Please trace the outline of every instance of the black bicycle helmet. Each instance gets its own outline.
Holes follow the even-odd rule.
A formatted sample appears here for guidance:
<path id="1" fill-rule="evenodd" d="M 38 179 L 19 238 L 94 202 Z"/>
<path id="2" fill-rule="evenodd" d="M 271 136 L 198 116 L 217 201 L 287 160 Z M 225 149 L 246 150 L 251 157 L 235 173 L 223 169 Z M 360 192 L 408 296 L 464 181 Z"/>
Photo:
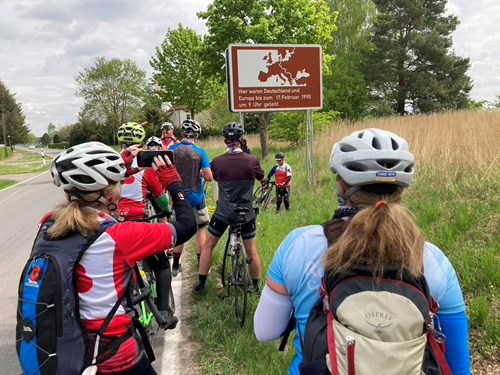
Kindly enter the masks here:
<path id="1" fill-rule="evenodd" d="M 223 134 L 225 138 L 225 139 L 232 140 L 238 140 L 242 138 L 245 133 L 245 131 L 243 127 L 240 123 L 233 122 L 226 124 L 224 127 Z"/>
<path id="2" fill-rule="evenodd" d="M 275 158 L 278 162 L 278 160 L 280 161 L 284 159 L 285 159 L 285 154 L 282 152 L 277 153 L 275 156 Z"/>

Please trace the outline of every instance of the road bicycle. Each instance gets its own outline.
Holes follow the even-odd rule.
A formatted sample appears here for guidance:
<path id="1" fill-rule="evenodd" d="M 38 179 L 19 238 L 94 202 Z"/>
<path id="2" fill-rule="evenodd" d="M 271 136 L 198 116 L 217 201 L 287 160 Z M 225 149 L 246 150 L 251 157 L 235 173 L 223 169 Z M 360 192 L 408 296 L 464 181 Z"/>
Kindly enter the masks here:
<path id="1" fill-rule="evenodd" d="M 147 261 L 144 260 L 138 263 L 135 268 L 136 278 L 136 283 L 134 283 L 132 291 L 132 304 L 137 307 L 138 319 L 141 324 L 150 338 L 154 338 L 159 329 L 166 324 L 165 320 L 158 309 L 158 300 L 155 274 Z M 169 289 L 168 310 L 170 315 L 175 315 L 175 300 L 172 288 Z M 146 217 L 145 222 L 157 222 L 161 214 L 154 214 Z M 146 213 L 150 214 L 154 212 L 154 208 L 150 207 L 146 203 Z M 159 254 L 155 256 L 167 256 L 164 254 Z M 167 259 L 169 266 L 170 271 L 170 261 Z M 171 273 L 168 277 L 172 278 Z"/>
<path id="2" fill-rule="evenodd" d="M 260 185 L 255 191 L 253 196 L 254 202 L 254 206 L 258 208 L 267 209 L 271 202 L 274 190 L 276 183 L 275 181 L 268 181 L 268 182 Z"/>
<path id="3" fill-rule="evenodd" d="M 247 208 L 239 207 L 235 209 L 238 218 L 236 224 L 230 226 L 230 231 L 225 248 L 222 267 L 222 285 L 227 288 L 227 297 L 234 295 L 235 311 L 237 319 L 241 327 L 243 327 L 246 319 L 249 289 L 251 281 L 248 269 L 248 265 L 252 262 L 246 253 L 241 235 L 241 226 L 245 221 L 246 213 L 250 210 Z"/>

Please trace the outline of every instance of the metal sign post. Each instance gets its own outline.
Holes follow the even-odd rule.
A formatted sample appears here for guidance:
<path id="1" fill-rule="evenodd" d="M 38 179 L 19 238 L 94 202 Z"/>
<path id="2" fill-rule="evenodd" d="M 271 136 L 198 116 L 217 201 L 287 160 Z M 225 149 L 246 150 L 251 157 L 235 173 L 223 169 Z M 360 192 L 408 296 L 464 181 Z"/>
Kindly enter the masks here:
<path id="1" fill-rule="evenodd" d="M 314 148 L 314 116 L 312 110 L 307 110 L 306 113 L 306 153 L 307 175 L 309 184 L 312 185 L 314 182 L 314 156 L 313 152 Z"/>
<path id="2" fill-rule="evenodd" d="M 240 115 L 240 120 L 239 120 L 241 125 L 242 125 L 244 130 L 245 126 L 244 112 L 240 112 L 239 117 Z"/>

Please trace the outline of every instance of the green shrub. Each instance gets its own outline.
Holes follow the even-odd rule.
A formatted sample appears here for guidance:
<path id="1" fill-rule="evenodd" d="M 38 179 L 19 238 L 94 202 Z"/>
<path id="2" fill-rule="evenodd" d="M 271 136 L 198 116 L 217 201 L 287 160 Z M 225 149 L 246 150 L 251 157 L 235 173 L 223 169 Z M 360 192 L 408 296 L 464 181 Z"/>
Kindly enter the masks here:
<path id="1" fill-rule="evenodd" d="M 269 136 L 271 139 L 287 141 L 296 146 L 303 144 L 306 138 L 306 116 L 305 112 L 285 112 L 276 114 L 271 121 L 268 131 Z M 329 112 L 314 112 L 314 124 L 315 134 L 317 134 L 324 130 L 333 126 L 335 121 L 339 116 L 338 112 L 331 111 Z"/>

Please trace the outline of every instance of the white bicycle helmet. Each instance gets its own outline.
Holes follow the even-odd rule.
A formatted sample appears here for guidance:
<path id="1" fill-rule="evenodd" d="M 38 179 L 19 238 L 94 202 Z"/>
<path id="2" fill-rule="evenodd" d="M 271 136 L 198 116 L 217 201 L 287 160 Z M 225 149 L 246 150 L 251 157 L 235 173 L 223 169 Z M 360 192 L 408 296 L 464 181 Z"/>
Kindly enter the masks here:
<path id="1" fill-rule="evenodd" d="M 71 147 L 60 154 L 52 161 L 51 172 L 55 186 L 62 186 L 65 191 L 75 188 L 82 191 L 92 192 L 101 190 L 106 187 L 109 183 L 121 181 L 124 177 L 126 170 L 124 162 L 120 155 L 110 147 L 100 142 L 88 142 Z"/>
<path id="2" fill-rule="evenodd" d="M 187 135 L 200 135 L 201 133 L 201 125 L 196 121 L 192 119 L 188 119 L 184 120 L 181 126 L 181 131 Z"/>
<path id="3" fill-rule="evenodd" d="M 155 136 L 152 136 L 148 138 L 146 142 L 146 147 L 157 146 L 162 146 L 162 142 L 161 139 Z"/>
<path id="4" fill-rule="evenodd" d="M 330 168 L 333 173 L 339 175 L 349 186 L 359 186 L 372 184 L 385 183 L 408 187 L 413 181 L 415 174 L 415 156 L 410 152 L 408 142 L 394 133 L 384 130 L 371 128 L 354 132 L 334 145 L 329 162 Z"/>

